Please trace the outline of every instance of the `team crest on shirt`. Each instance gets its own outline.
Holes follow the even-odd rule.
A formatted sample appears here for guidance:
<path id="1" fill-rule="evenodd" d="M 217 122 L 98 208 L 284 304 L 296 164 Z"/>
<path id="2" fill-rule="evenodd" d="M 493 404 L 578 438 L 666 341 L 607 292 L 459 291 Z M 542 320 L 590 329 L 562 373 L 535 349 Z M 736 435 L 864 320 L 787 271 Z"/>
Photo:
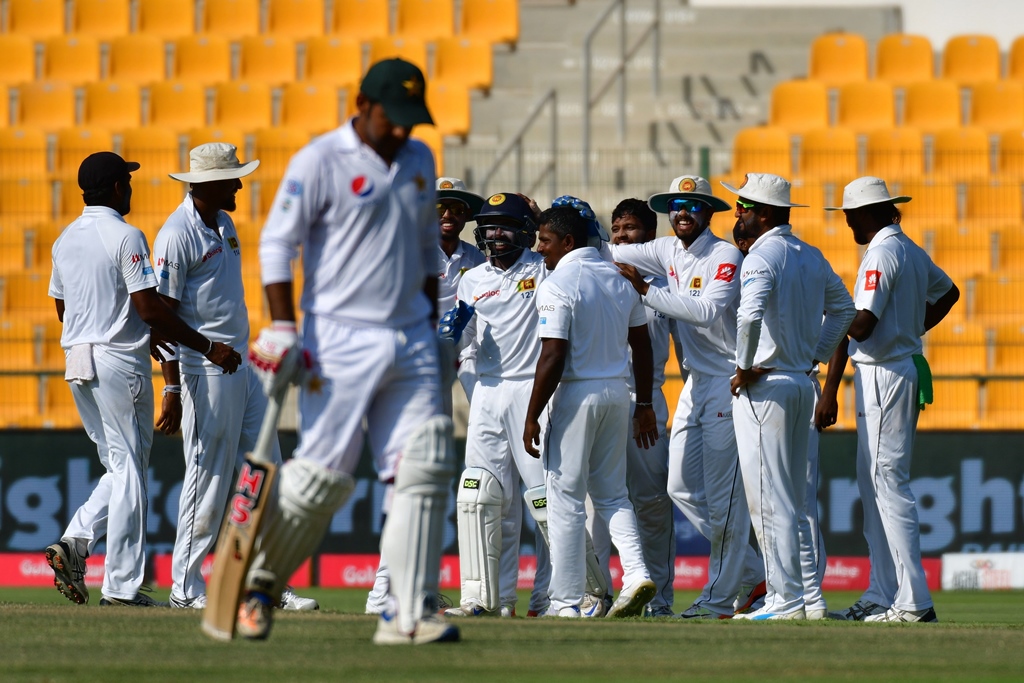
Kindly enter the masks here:
<path id="1" fill-rule="evenodd" d="M 877 270 L 868 270 L 865 274 L 865 280 L 864 287 L 865 291 L 871 291 L 876 290 L 881 278 L 881 272 Z"/>
<path id="2" fill-rule="evenodd" d="M 233 236 L 229 236 L 227 240 L 229 246 L 233 251 L 236 255 L 240 255 L 240 246 L 238 240 Z"/>
<path id="3" fill-rule="evenodd" d="M 691 280 L 689 287 L 689 295 L 692 297 L 697 297 L 701 296 L 702 285 L 703 283 L 702 277 L 698 276 L 694 276 Z"/>
<path id="4" fill-rule="evenodd" d="M 285 190 L 286 194 L 294 196 L 301 196 L 303 189 L 302 184 L 299 180 L 290 179 L 285 182 Z"/>
<path id="5" fill-rule="evenodd" d="M 360 175 L 353 179 L 351 183 L 351 189 L 354 194 L 362 198 L 368 197 L 374 191 L 374 184 L 372 180 L 366 176 Z"/>
<path id="6" fill-rule="evenodd" d="M 517 285 L 516 291 L 521 294 L 523 299 L 531 299 L 536 288 L 535 279 L 533 278 L 528 278 L 520 281 Z"/>

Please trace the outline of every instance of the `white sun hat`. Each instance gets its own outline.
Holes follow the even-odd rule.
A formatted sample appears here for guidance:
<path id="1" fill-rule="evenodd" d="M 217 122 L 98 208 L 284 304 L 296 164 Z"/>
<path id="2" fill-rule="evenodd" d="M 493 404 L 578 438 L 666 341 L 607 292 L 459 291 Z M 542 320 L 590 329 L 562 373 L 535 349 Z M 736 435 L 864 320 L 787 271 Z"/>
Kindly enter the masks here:
<path id="1" fill-rule="evenodd" d="M 485 200 L 482 196 L 478 195 L 467 190 L 464 182 L 460 179 L 452 177 L 437 177 L 436 187 L 438 199 L 448 198 L 460 200 L 468 205 L 470 209 L 470 215 L 476 215 L 480 210 Z"/>
<path id="2" fill-rule="evenodd" d="M 723 181 L 721 183 L 723 187 L 742 198 L 755 203 L 780 207 L 795 207 L 806 208 L 808 205 L 795 204 L 790 201 L 791 183 L 780 176 L 762 173 L 747 173 L 744 183 L 738 188 L 734 187 Z"/>
<path id="3" fill-rule="evenodd" d="M 193 184 L 197 184 L 216 181 L 242 178 L 252 173 L 260 164 L 259 160 L 254 160 L 243 164 L 238 161 L 236 146 L 227 143 L 215 142 L 200 145 L 191 150 L 189 156 L 190 164 L 189 173 L 172 173 L 168 175 L 173 179 Z"/>
<path id="4" fill-rule="evenodd" d="M 826 211 L 850 210 L 874 204 L 889 202 L 894 203 L 903 203 L 911 201 L 911 197 L 902 195 L 894 197 L 890 196 L 886 183 L 880 178 L 869 176 L 864 176 L 851 182 L 845 187 L 843 197 L 843 205 L 839 207 L 826 207 Z"/>
<path id="5" fill-rule="evenodd" d="M 648 199 L 648 204 L 653 211 L 660 213 L 669 213 L 668 202 L 674 199 L 695 199 L 707 203 L 714 212 L 731 210 L 732 208 L 728 203 L 712 194 L 710 183 L 705 178 L 694 175 L 684 175 L 676 178 L 670 183 L 667 192 L 654 194 Z"/>

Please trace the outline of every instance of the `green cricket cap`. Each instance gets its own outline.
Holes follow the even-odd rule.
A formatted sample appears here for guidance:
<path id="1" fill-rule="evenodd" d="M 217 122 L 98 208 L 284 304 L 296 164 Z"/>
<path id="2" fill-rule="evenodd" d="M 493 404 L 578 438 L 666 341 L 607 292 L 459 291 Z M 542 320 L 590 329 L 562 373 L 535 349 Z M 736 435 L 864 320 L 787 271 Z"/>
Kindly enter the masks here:
<path id="1" fill-rule="evenodd" d="M 410 127 L 420 124 L 434 124 L 425 102 L 426 83 L 421 70 L 414 64 L 398 58 L 393 58 L 380 61 L 372 65 L 364 77 L 359 90 L 369 99 L 382 105 L 387 116 L 394 124 L 405 127 Z"/>

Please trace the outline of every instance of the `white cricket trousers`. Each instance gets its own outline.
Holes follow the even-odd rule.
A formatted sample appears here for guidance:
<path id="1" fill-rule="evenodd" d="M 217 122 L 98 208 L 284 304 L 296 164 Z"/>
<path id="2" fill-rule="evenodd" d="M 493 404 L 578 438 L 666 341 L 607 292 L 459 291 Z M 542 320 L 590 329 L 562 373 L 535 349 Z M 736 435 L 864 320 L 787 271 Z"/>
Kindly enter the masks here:
<path id="1" fill-rule="evenodd" d="M 879 604 L 914 611 L 923 610 L 933 606 L 921 560 L 919 523 L 915 498 L 910 487 L 910 467 L 919 411 L 917 371 L 912 359 L 908 358 L 881 364 L 857 363 L 855 375 L 858 445 L 857 466 L 858 484 L 864 511 L 864 532 L 869 548 L 871 564 L 870 585 L 863 598 Z"/>
<path id="2" fill-rule="evenodd" d="M 106 534 L 106 552 L 102 592 L 105 596 L 128 600 L 134 599 L 142 585 L 145 573 L 145 535 L 148 500 L 146 474 L 153 437 L 154 405 L 151 376 L 132 374 L 106 366 L 98 357 L 95 363 L 96 379 L 82 384 L 70 384 L 73 397 L 87 434 L 96 445 L 99 459 L 106 471 L 86 502 L 75 513 L 62 538 L 85 540 L 90 555 L 98 540 Z"/>
<path id="3" fill-rule="evenodd" d="M 763 562 L 750 544 L 751 521 L 743 486 L 733 415 L 734 409 L 729 377 L 702 374 L 691 371 L 680 395 L 674 418 L 669 448 L 668 493 L 694 527 L 711 543 L 708 567 L 708 580 L 695 603 L 719 614 L 731 615 L 742 584 L 755 585 L 764 580 Z"/>
<path id="4" fill-rule="evenodd" d="M 184 601 L 206 593 L 205 581 L 201 573 L 202 562 L 214 546 L 235 480 L 235 471 L 255 445 L 267 404 L 260 380 L 250 365 L 232 374 L 202 375 L 182 374 L 182 429 L 184 450 L 185 474 L 179 500 L 177 531 L 172 558 L 172 595 Z M 274 439 L 273 461 L 280 466 L 281 456 L 279 442 Z"/>
<path id="5" fill-rule="evenodd" d="M 803 580 L 805 609 L 828 609 L 822 591 L 822 584 L 826 568 L 827 560 L 819 522 L 817 502 L 820 436 L 814 422 L 814 410 L 812 409 L 808 435 L 807 462 L 807 485 L 803 513 L 800 519 L 800 557 Z M 814 397 L 815 408 L 821 396 L 821 386 L 814 375 L 809 377 Z"/>
<path id="6" fill-rule="evenodd" d="M 626 443 L 629 419 L 629 393 L 624 380 L 604 379 L 596 380 L 562 381 L 550 401 L 549 426 L 544 453 L 548 501 L 549 531 L 552 568 L 551 585 L 551 609 L 556 612 L 562 608 L 581 605 L 585 584 L 585 501 L 589 492 L 595 511 L 607 524 L 623 568 L 623 586 L 629 586 L 650 578 L 644 562 L 634 511 L 629 499 L 626 484 Z"/>
<path id="7" fill-rule="evenodd" d="M 813 409 L 813 391 L 805 372 L 790 373 L 774 371 L 747 385 L 734 400 L 734 423 L 744 486 L 753 527 L 764 558 L 767 592 L 764 611 L 783 614 L 804 609 L 802 574 L 800 556 L 799 520 L 803 514 L 807 485 L 807 451 L 808 425 Z"/>
<path id="8" fill-rule="evenodd" d="M 523 442 L 522 433 L 533 385 L 533 379 L 502 379 L 490 377 L 480 377 L 476 385 L 473 402 L 470 407 L 465 456 L 466 467 L 479 467 L 488 471 L 498 479 L 502 489 L 502 540 L 499 581 L 500 605 L 515 605 L 517 601 L 516 589 L 518 581 L 520 536 L 524 511 L 520 481 L 529 489 L 544 484 L 545 478 L 542 461 L 527 454 Z M 542 590 L 546 599 L 550 577 L 550 560 L 547 547 L 539 533 L 536 547 L 537 571 L 535 579 L 535 592 Z"/>

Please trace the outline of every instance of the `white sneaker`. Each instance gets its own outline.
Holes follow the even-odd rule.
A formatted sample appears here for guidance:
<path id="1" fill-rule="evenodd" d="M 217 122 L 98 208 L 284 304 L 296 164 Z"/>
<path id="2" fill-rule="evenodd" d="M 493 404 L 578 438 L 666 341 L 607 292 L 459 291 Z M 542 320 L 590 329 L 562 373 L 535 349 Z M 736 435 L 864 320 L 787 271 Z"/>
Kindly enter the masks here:
<path id="1" fill-rule="evenodd" d="M 457 618 L 468 617 L 476 617 L 488 615 L 488 611 L 481 606 L 475 603 L 469 603 L 467 604 L 448 608 L 443 611 L 443 615 L 447 617 L 453 617 Z"/>
<path id="2" fill-rule="evenodd" d="M 762 607 L 761 609 L 751 612 L 735 614 L 732 619 L 759 621 L 776 620 L 806 620 L 806 615 L 803 606 L 797 610 L 785 613 L 777 613 L 768 611 Z"/>
<path id="3" fill-rule="evenodd" d="M 632 586 L 623 589 L 607 614 L 607 618 L 618 618 L 633 617 L 642 615 L 644 606 L 653 599 L 656 593 L 656 585 L 649 579 L 645 579 Z"/>
<path id="4" fill-rule="evenodd" d="M 505 604 L 507 605 L 502 605 L 499 612 L 499 616 L 502 618 L 515 618 L 516 616 L 515 605 Z"/>
<path id="5" fill-rule="evenodd" d="M 581 616 L 585 618 L 600 618 L 605 616 L 607 612 L 607 607 L 603 597 L 588 593 L 585 593 L 580 608 Z"/>
<path id="6" fill-rule="evenodd" d="M 282 593 L 280 603 L 281 609 L 291 611 L 315 611 L 319 610 L 319 604 L 315 599 L 298 596 L 290 587 L 286 587 Z"/>
<path id="7" fill-rule="evenodd" d="M 866 600 L 858 600 L 852 606 L 845 610 L 840 612 L 828 612 L 828 618 L 836 620 L 859 621 L 863 621 L 870 616 L 883 614 L 888 610 L 885 606 Z"/>
<path id="8" fill-rule="evenodd" d="M 820 608 L 805 608 L 806 620 L 810 621 L 819 620 L 824 620 L 828 619 L 828 612 L 826 607 L 822 607 Z"/>
<path id="9" fill-rule="evenodd" d="M 581 609 L 577 606 L 568 606 L 562 608 L 558 611 L 556 616 L 562 618 L 581 618 Z"/>
<path id="10" fill-rule="evenodd" d="M 895 607 L 891 607 L 886 612 L 866 617 L 863 621 L 876 623 L 883 622 L 910 622 L 933 623 L 938 622 L 937 616 L 933 607 L 922 610 L 913 611 L 900 609 Z"/>
<path id="11" fill-rule="evenodd" d="M 45 548 L 45 555 L 47 563 L 54 572 L 54 586 L 69 600 L 78 604 L 87 604 L 89 599 L 89 592 L 85 582 L 86 565 L 84 557 L 77 552 L 78 541 L 73 538 L 71 543 L 62 540 Z"/>
<path id="12" fill-rule="evenodd" d="M 742 585 L 739 593 L 734 603 L 734 613 L 741 613 L 755 611 L 763 607 L 767 591 L 765 580 L 755 585 Z"/>
<path id="13" fill-rule="evenodd" d="M 417 622 L 415 631 L 410 635 L 399 631 L 397 615 L 388 609 L 379 616 L 377 629 L 373 637 L 373 643 L 380 645 L 416 645 L 437 642 L 457 642 L 460 638 L 459 629 L 455 626 L 447 623 L 440 614 L 430 614 L 424 617 Z"/>
<path id="14" fill-rule="evenodd" d="M 206 594 L 201 594 L 191 599 L 179 598 L 172 593 L 169 598 L 169 604 L 171 608 L 186 609 L 205 609 L 207 605 L 207 598 Z"/>

